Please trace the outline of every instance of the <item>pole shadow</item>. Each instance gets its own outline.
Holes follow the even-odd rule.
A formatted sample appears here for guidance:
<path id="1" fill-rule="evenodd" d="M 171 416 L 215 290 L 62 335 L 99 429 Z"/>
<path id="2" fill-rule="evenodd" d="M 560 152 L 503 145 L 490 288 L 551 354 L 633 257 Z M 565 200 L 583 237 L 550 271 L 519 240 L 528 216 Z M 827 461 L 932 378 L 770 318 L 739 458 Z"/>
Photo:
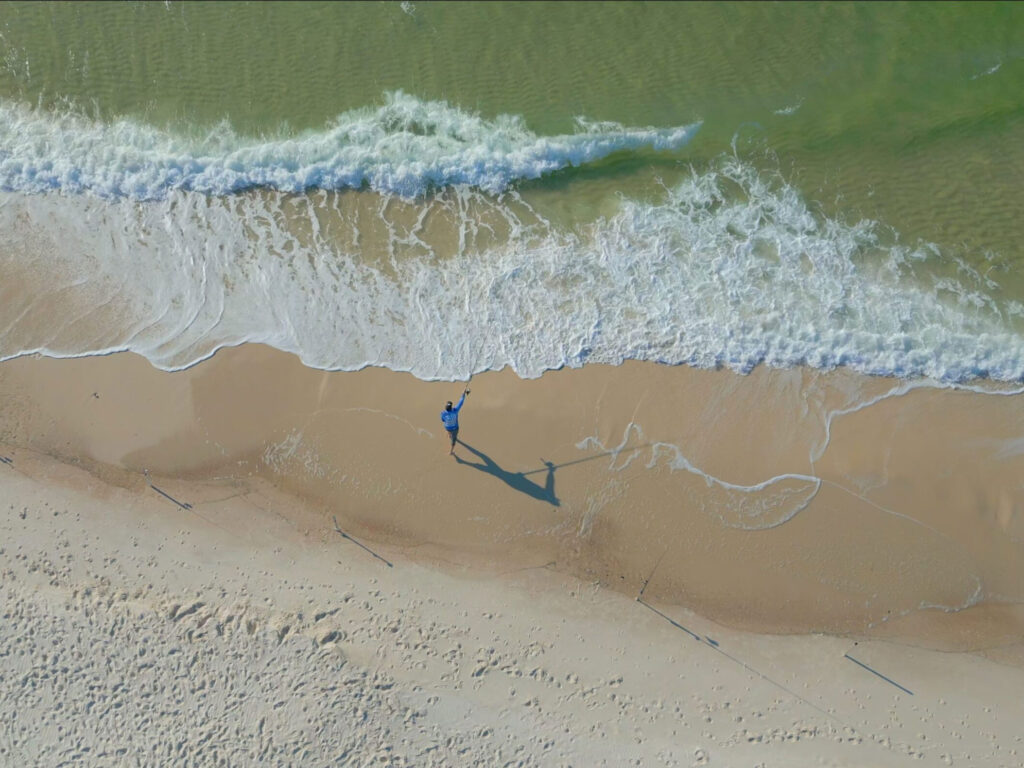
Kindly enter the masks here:
<path id="1" fill-rule="evenodd" d="M 480 463 L 467 461 L 456 455 L 455 458 L 458 463 L 489 474 L 505 482 L 508 486 L 517 491 L 556 507 L 560 506 L 561 502 L 555 494 L 554 485 L 555 480 L 554 473 L 557 467 L 552 462 L 542 460 L 547 470 L 534 470 L 530 472 L 511 472 L 504 469 L 484 453 L 464 442 L 459 439 L 458 443 L 482 460 Z M 546 477 L 543 486 L 527 478 L 526 474 L 533 474 L 539 471 L 546 471 Z"/>

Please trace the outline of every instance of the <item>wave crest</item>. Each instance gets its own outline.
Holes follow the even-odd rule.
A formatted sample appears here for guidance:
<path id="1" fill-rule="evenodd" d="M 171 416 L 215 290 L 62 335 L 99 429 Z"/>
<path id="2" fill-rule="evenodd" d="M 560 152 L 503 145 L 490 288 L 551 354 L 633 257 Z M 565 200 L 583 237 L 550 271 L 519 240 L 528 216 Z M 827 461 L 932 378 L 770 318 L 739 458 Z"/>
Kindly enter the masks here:
<path id="1" fill-rule="evenodd" d="M 187 138 L 128 120 L 104 123 L 69 112 L 56 115 L 0 102 L 0 190 L 36 194 L 53 191 L 76 194 L 90 192 L 105 198 L 160 200 L 175 191 L 191 191 L 213 196 L 227 195 L 258 187 L 291 193 L 366 187 L 412 200 L 431 189 L 464 184 L 496 195 L 518 181 L 534 179 L 565 168 L 590 163 L 617 152 L 647 149 L 671 152 L 687 144 L 700 124 L 664 129 L 627 127 L 614 123 L 593 123 L 578 118 L 576 134 L 540 137 L 529 130 L 519 116 L 502 115 L 490 120 L 439 101 L 425 101 L 399 91 L 385 95 L 384 105 L 345 112 L 324 130 L 293 137 L 256 140 L 240 136 L 224 123 L 203 138 Z"/>

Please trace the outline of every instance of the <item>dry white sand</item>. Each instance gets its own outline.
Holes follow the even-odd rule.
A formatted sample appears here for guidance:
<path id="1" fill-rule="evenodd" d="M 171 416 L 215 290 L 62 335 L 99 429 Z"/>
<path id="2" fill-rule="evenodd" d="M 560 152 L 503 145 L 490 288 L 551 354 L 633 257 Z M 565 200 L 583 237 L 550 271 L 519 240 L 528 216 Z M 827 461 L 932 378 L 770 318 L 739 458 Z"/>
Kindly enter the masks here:
<path id="1" fill-rule="evenodd" d="M 7 766 L 236 765 L 650 765 L 781 766 L 1024 765 L 1021 693 L 1024 671 L 973 654 L 941 652 L 893 642 L 826 636 L 774 636 L 732 631 L 675 606 L 639 603 L 628 596 L 540 568 L 490 575 L 452 564 L 447 573 L 413 562 L 414 550 L 367 542 L 391 567 L 335 532 L 323 517 L 258 478 L 197 482 L 152 477 L 152 484 L 193 508 L 179 508 L 137 475 L 113 483 L 22 447 L 0 444 L 0 455 L 13 461 L 0 466 L 0 592 L 0 764 Z M 852 662 L 847 655 L 891 678 L 910 694 Z"/>

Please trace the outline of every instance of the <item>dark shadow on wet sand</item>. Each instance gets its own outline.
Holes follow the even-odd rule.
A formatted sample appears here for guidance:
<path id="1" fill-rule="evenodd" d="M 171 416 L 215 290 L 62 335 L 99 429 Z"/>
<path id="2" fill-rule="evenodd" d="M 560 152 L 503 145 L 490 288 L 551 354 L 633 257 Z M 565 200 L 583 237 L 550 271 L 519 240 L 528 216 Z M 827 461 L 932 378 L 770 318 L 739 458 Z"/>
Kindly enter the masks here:
<path id="1" fill-rule="evenodd" d="M 561 503 L 554 491 L 554 473 L 557 467 L 551 462 L 542 460 L 547 470 L 534 470 L 528 473 L 518 472 L 511 472 L 502 468 L 488 456 L 482 452 L 460 440 L 459 444 L 481 459 L 481 463 L 467 461 L 456 455 L 455 459 L 459 464 L 474 468 L 498 478 L 515 490 L 556 507 Z M 539 471 L 546 471 L 547 475 L 543 486 L 527 478 L 525 474 L 532 474 Z"/>
<path id="2" fill-rule="evenodd" d="M 479 470 L 500 479 L 512 488 L 529 496 L 557 507 L 561 504 L 554 491 L 554 474 L 556 470 L 606 457 L 617 457 L 619 453 L 626 451 L 634 452 L 649 447 L 650 443 L 633 446 L 625 446 L 557 464 L 541 459 L 544 467 L 523 472 L 511 472 L 502 468 L 486 454 L 461 440 L 457 440 L 459 444 L 481 459 L 481 463 L 467 461 L 455 455 L 457 463 Z M 528 479 L 526 476 L 546 472 L 545 482 L 543 486 Z"/>

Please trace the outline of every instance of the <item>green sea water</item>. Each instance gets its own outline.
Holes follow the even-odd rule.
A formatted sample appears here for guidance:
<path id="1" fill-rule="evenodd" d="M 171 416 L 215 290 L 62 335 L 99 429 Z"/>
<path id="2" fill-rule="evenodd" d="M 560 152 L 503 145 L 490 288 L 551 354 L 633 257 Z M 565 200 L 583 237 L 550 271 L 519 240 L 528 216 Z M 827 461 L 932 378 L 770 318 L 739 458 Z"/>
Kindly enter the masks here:
<path id="1" fill-rule="evenodd" d="M 103 117 L 126 116 L 192 131 L 226 120 L 239 131 L 256 135 L 315 129 L 345 110 L 378 103 L 383 92 L 401 89 L 422 99 L 441 99 L 484 115 L 519 114 L 538 134 L 568 131 L 576 115 L 634 125 L 670 126 L 703 119 L 703 128 L 685 158 L 699 164 L 733 148 L 771 154 L 793 182 L 826 207 L 882 220 L 904 234 L 1016 261 L 1024 235 L 1022 174 L 1024 165 L 1024 6 L 1012 3 L 389 3 L 12 2 L 0 5 L 0 98 L 55 105 L 67 99 Z M 627 175 L 642 168 L 598 168 Z"/>
<path id="2" fill-rule="evenodd" d="M 512 114 L 539 137 L 573 134 L 577 117 L 635 127 L 701 126 L 681 149 L 621 151 L 512 185 L 524 200 L 565 232 L 618 212 L 622 199 L 653 200 L 682 181 L 734 158 L 796 191 L 810 212 L 827 222 L 877 221 L 886 248 L 897 242 L 932 249 L 923 267 L 912 260 L 905 269 L 941 299 L 944 279 L 957 280 L 966 267 L 985 292 L 998 308 L 973 326 L 953 321 L 966 350 L 970 333 L 989 333 L 984 359 L 999 351 L 1003 333 L 1017 343 L 1024 316 L 1024 44 L 1024 5 L 1012 3 L 419 3 L 189 2 L 0 3 L 0 105 L 26 104 L 38 115 L 84 114 L 102 125 L 122 120 L 197 140 L 224 129 L 257 140 L 309 137 L 351 110 L 374 108 L 398 90 L 425 103 L 439 101 L 485 120 Z M 875 310 L 848 303 L 839 290 L 823 310 L 794 331 L 803 342 L 826 333 L 828 318 L 841 316 L 854 334 Z M 947 344 L 911 318 L 896 317 L 881 334 L 883 351 L 923 344 L 935 353 Z M 827 246 L 867 284 L 890 252 Z M 625 233 L 655 254 L 659 246 L 650 215 L 642 236 Z M 91 151 L 87 165 L 118 158 L 117 135 L 109 148 Z M 681 252 L 691 253 L 700 223 L 690 217 Z M 793 292 L 782 283 L 758 285 L 756 276 L 743 290 Z M 945 291 L 970 310 L 973 286 Z M 652 334 L 686 340 L 688 331 L 665 331 L 671 312 Z M 966 370 L 990 371 L 985 359 L 965 362 Z M 754 193 L 746 181 L 730 193 L 739 199 Z M 773 270 L 770 251 L 752 271 Z M 920 330 L 923 335 L 905 343 L 897 336 Z M 845 364 L 843 352 L 822 365 Z M 707 359 L 728 359 L 729 352 L 714 351 Z M 745 318 L 734 333 L 749 333 Z M 562 288 L 580 280 L 559 277 Z M 873 296 L 882 306 L 899 301 Z"/>

